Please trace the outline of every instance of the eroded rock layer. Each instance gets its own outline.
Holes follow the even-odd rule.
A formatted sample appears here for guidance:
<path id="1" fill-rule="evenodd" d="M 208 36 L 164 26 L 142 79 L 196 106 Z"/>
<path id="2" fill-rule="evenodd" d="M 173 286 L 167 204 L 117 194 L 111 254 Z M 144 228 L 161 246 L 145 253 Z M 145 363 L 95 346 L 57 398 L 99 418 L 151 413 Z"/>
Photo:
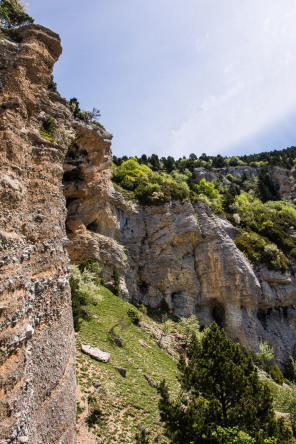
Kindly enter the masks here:
<path id="1" fill-rule="evenodd" d="M 5 38 L 1 40 L 0 77 L 1 98 L 0 113 L 1 175 L 0 182 L 1 205 L 0 212 L 0 267 L 1 272 L 0 295 L 0 388 L 0 436 L 3 443 L 74 443 L 75 410 L 75 358 L 74 335 L 70 301 L 68 259 L 66 248 L 65 222 L 66 212 L 61 183 L 63 173 L 62 166 L 66 149 L 63 143 L 59 144 L 41 138 L 39 132 L 42 117 L 46 112 L 64 121 L 71 114 L 61 99 L 55 94 L 48 94 L 47 89 L 53 65 L 61 53 L 60 39 L 56 34 L 40 26 L 30 25 L 15 30 L 5 31 Z"/>

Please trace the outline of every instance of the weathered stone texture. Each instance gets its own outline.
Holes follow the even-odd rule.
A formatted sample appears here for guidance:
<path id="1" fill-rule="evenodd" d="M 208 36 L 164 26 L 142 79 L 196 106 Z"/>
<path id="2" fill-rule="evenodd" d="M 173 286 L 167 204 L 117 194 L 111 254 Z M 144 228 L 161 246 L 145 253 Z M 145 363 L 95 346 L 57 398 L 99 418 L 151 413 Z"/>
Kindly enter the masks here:
<path id="1" fill-rule="evenodd" d="M 41 122 L 40 113 L 49 112 L 57 118 L 63 118 L 70 113 L 62 103 L 46 92 L 53 64 L 62 52 L 59 37 L 48 29 L 35 25 L 28 25 L 15 30 L 5 31 L 5 39 L 0 41 L 0 91 L 1 95 L 0 116 L 0 200 L 0 271 L 1 275 L 0 292 L 0 386 L 0 438 L 7 443 L 27 442 L 32 443 L 74 443 L 75 409 L 75 344 L 70 300 L 68 260 L 66 249 L 67 240 L 64 227 L 66 214 L 61 182 L 63 173 L 62 166 L 66 150 L 62 146 L 42 139 L 39 134 Z"/>

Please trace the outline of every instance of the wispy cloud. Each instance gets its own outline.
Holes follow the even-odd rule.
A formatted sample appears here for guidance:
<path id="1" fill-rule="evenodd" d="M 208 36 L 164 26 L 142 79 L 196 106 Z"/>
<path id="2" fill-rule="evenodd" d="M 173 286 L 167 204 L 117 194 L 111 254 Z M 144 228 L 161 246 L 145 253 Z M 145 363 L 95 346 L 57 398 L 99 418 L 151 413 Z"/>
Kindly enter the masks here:
<path id="1" fill-rule="evenodd" d="M 56 77 L 62 93 L 68 98 L 76 94 L 84 108 L 99 106 L 102 111 L 104 124 L 114 135 L 113 149 L 116 155 L 131 155 L 156 152 L 160 155 L 173 155 L 177 157 L 194 152 L 198 154 L 203 152 L 227 154 L 235 150 L 255 151 L 295 144 L 296 136 L 295 114 L 296 106 L 296 0 L 250 0 L 246 1 L 228 0 L 186 0 L 181 4 L 179 0 L 111 0 L 107 2 L 90 0 L 81 11 L 80 0 L 65 0 L 62 6 L 58 0 L 53 0 L 41 8 L 39 0 L 30 0 L 31 12 L 37 11 L 39 22 L 56 29 L 61 32 L 64 45 L 64 54 L 56 69 Z M 69 22 L 69 27 L 65 23 L 65 16 Z M 57 16 L 56 7 L 61 12 Z"/>

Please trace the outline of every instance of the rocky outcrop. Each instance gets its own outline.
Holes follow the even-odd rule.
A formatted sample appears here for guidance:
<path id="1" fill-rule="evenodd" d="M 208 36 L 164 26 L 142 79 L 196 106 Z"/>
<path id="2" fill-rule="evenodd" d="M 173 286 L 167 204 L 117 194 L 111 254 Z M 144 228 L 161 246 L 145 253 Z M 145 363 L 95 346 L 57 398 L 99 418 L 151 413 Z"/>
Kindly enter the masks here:
<path id="1" fill-rule="evenodd" d="M 230 183 L 226 176 L 230 174 L 235 179 L 247 180 L 253 183 L 258 176 L 261 169 L 248 166 L 238 166 L 234 167 L 214 168 L 216 169 L 211 170 L 202 167 L 194 168 L 194 175 L 197 180 L 200 180 L 204 178 L 211 183 L 215 180 L 219 180 L 225 183 Z"/>
<path id="2" fill-rule="evenodd" d="M 291 171 L 287 169 L 277 166 L 269 166 L 268 170 L 268 174 L 270 178 L 271 182 L 276 190 L 278 190 L 280 196 L 284 199 L 288 200 L 293 200 L 296 196 L 295 183 L 296 185 L 295 178 L 295 168 Z"/>
<path id="3" fill-rule="evenodd" d="M 0 385 L 0 437 L 3 443 L 70 443 L 74 441 L 75 412 L 75 360 L 74 335 L 70 300 L 68 262 L 66 247 L 65 221 L 66 213 L 61 183 L 63 173 L 62 166 L 66 149 L 65 144 L 43 139 L 38 132 L 45 114 L 49 114 L 64 122 L 71 115 L 64 102 L 57 94 L 46 93 L 53 65 L 61 53 L 60 39 L 56 34 L 40 26 L 30 25 L 14 30 L 6 30 L 1 40 L 0 73 L 1 100 L 0 111 L 1 167 L 0 190 L 1 198 L 0 221 L 1 278 L 0 291 L 0 362 L 1 366 Z"/>
<path id="4" fill-rule="evenodd" d="M 233 167 L 216 168 L 211 170 L 201 167 L 194 169 L 194 175 L 197 180 L 205 179 L 210 182 L 217 180 L 222 181 L 225 185 L 230 185 L 230 181 L 226 177 L 230 174 L 234 179 L 236 185 L 241 186 L 246 179 L 250 183 L 254 184 L 257 177 L 258 177 L 261 169 L 249 166 L 237 166 Z M 296 198 L 296 169 L 294 168 L 290 170 L 286 168 L 272 165 L 268 167 L 267 175 L 275 193 L 275 194 L 283 199 L 290 201 Z"/>
<path id="5" fill-rule="evenodd" d="M 80 186 L 85 195 L 75 191 L 75 177 L 70 184 L 66 175 L 65 191 L 69 202 L 68 227 L 70 243 L 69 250 L 71 259 L 92 257 L 98 260 L 103 267 L 103 276 L 107 282 L 111 281 L 114 265 L 119 271 L 121 281 L 122 297 L 154 307 L 158 307 L 163 299 L 178 316 L 196 315 L 202 325 L 207 325 L 215 320 L 224 327 L 227 333 L 234 341 L 242 343 L 254 351 L 258 350 L 260 341 L 268 341 L 275 349 L 277 361 L 283 364 L 291 354 L 296 354 L 295 338 L 296 326 L 296 281 L 291 273 L 272 272 L 264 268 L 254 269 L 245 257 L 236 247 L 234 240 L 239 231 L 224 218 L 213 214 L 203 203 L 194 204 L 174 202 L 165 205 L 145 207 L 130 201 L 124 201 L 123 197 L 113 189 L 106 171 L 105 179 L 95 177 L 95 169 L 91 172 L 93 180 L 89 189 L 87 183 L 88 172 L 91 168 L 88 162 L 83 160 L 82 151 L 83 142 L 72 158 L 67 156 L 66 172 L 72 169 L 71 165 L 80 165 Z M 97 152 L 98 158 L 108 156 L 109 148 L 105 140 L 106 134 L 98 134 L 98 138 L 84 155 L 84 160 Z"/>

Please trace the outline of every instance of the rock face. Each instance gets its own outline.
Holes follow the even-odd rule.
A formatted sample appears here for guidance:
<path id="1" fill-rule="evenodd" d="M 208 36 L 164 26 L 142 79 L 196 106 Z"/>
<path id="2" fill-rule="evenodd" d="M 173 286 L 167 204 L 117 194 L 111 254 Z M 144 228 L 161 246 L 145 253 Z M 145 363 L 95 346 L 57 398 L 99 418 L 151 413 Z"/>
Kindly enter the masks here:
<path id="1" fill-rule="evenodd" d="M 200 180 L 204 178 L 208 181 L 219 180 L 228 185 L 231 184 L 227 178 L 228 174 L 232 175 L 234 179 L 240 178 L 241 179 L 245 179 L 254 184 L 255 179 L 259 176 L 260 168 L 257 168 L 249 166 L 237 166 L 235 167 L 227 167 L 216 169 L 210 171 L 202 167 L 195 168 L 194 173 L 196 179 Z M 291 170 L 277 166 L 269 166 L 267 171 L 269 179 L 277 195 L 286 200 L 290 201 L 296 198 L 296 172 L 295 167 Z M 239 181 L 235 183 L 239 186 Z"/>
<path id="2" fill-rule="evenodd" d="M 244 256 L 236 247 L 234 240 L 239 231 L 224 218 L 214 215 L 203 203 L 195 204 L 174 202 L 161 206 L 145 207 L 125 200 L 113 189 L 107 170 L 104 178 L 96 176 L 97 166 L 92 170 L 88 160 L 92 156 L 97 156 L 96 166 L 101 158 L 105 160 L 103 164 L 108 170 L 109 166 L 107 159 L 109 150 L 105 134 L 97 134 L 101 141 L 93 140 L 94 145 L 82 153 L 84 142 L 75 152 L 75 156 L 67 157 L 66 172 L 72 169 L 71 165 L 79 165 L 81 174 L 78 191 L 74 176 L 71 183 L 67 174 L 65 187 L 69 208 L 67 225 L 70 239 L 69 252 L 71 259 L 92 257 L 98 260 L 103 267 L 103 276 L 107 282 L 111 281 L 114 265 L 119 270 L 122 297 L 156 307 L 165 299 L 170 308 L 179 316 L 196 315 L 202 325 L 207 325 L 214 320 L 224 327 L 227 333 L 234 341 L 242 343 L 254 351 L 258 351 L 260 341 L 266 341 L 274 347 L 277 361 L 281 364 L 287 361 L 289 356 L 296 353 L 296 282 L 292 273 L 271 272 L 264 267 L 255 270 Z M 241 174 L 252 175 L 253 171 L 240 171 Z M 87 185 L 91 173 L 91 187 Z"/>
<path id="3" fill-rule="evenodd" d="M 296 197 L 295 186 L 295 170 L 290 171 L 284 168 L 277 166 L 270 166 L 268 169 L 268 173 L 271 180 L 274 186 L 278 191 L 281 197 L 287 200 L 291 200 Z"/>
<path id="4" fill-rule="evenodd" d="M 36 444 L 49 442 L 74 443 L 75 412 L 75 344 L 70 301 L 68 259 L 66 248 L 67 240 L 64 227 L 66 214 L 65 205 L 61 184 L 63 172 L 62 167 L 66 149 L 63 143 L 59 144 L 45 140 L 39 134 L 42 119 L 47 113 L 63 121 L 72 116 L 59 95 L 46 93 L 53 65 L 61 53 L 60 38 L 48 29 L 32 24 L 15 30 L 5 31 L 5 39 L 1 40 L 0 79 L 1 106 L 0 111 L 1 167 L 0 190 L 1 197 L 0 220 L 0 267 L 1 272 L 0 297 L 0 363 L 1 367 L 0 386 L 0 438 L 3 443 L 27 442 Z"/>

